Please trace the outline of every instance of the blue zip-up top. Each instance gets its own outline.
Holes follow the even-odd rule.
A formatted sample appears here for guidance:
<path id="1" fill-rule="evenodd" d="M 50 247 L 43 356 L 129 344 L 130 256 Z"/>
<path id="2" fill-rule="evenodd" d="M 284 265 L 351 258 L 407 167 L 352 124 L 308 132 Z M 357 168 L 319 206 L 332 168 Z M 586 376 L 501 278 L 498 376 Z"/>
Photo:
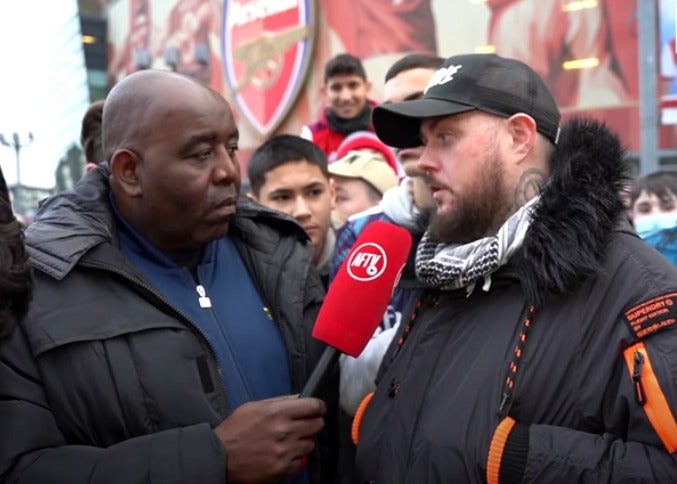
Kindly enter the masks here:
<path id="1" fill-rule="evenodd" d="M 209 243 L 205 248 L 201 261 L 196 270 L 197 282 L 187 268 L 178 266 L 122 219 L 111 199 L 111 205 L 120 224 L 118 236 L 121 250 L 130 261 L 173 306 L 190 319 L 209 342 L 215 353 L 223 378 L 231 412 L 245 402 L 289 394 L 291 390 L 291 379 L 285 346 L 279 329 L 269 316 L 259 293 L 233 241 L 227 236 Z"/>

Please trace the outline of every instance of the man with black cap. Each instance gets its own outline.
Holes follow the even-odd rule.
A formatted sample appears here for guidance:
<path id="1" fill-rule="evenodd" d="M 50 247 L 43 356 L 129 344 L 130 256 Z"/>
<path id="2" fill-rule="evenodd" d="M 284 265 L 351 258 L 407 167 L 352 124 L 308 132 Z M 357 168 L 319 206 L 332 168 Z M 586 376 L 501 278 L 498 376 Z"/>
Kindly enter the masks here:
<path id="1" fill-rule="evenodd" d="M 416 253 L 416 277 L 428 287 L 401 326 L 380 367 L 377 390 L 357 413 L 353 436 L 358 440 L 357 463 L 361 479 L 370 482 L 406 483 L 467 482 L 511 483 L 526 482 L 677 482 L 677 305 L 677 270 L 636 236 L 625 219 L 619 191 L 627 179 L 623 150 L 616 136 L 594 120 L 575 120 L 560 127 L 560 113 L 545 83 L 523 62 L 492 55 L 476 54 L 450 57 L 432 78 L 422 99 L 376 107 L 373 120 L 377 135 L 387 144 L 400 147 L 426 145 L 418 165 L 426 171 L 437 209 Z"/>

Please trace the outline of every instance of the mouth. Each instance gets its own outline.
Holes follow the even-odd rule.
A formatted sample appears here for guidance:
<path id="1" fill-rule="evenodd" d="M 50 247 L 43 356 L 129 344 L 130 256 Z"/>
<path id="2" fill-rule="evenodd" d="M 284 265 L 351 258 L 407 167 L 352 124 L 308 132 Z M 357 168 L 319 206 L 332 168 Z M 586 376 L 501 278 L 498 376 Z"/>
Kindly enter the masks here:
<path id="1" fill-rule="evenodd" d="M 302 226 L 302 227 L 309 237 L 313 237 L 311 236 L 314 235 L 319 231 L 319 227 L 314 225 L 305 225 L 307 226 Z"/>
<path id="2" fill-rule="evenodd" d="M 337 107 L 337 110 L 339 110 L 343 112 L 351 112 L 355 110 L 356 109 L 356 105 L 355 104 L 351 102 L 352 103 L 346 103 L 341 105 Z"/>
<path id="3" fill-rule="evenodd" d="M 213 210 L 218 216 L 222 217 L 226 216 L 231 216 L 235 214 L 236 208 L 237 197 L 231 196 L 233 197 L 227 197 L 222 200 L 213 206 Z"/>
<path id="4" fill-rule="evenodd" d="M 437 202 L 439 203 L 439 198 L 440 194 L 444 191 L 443 187 L 429 183 L 428 185 L 433 199 Z"/>

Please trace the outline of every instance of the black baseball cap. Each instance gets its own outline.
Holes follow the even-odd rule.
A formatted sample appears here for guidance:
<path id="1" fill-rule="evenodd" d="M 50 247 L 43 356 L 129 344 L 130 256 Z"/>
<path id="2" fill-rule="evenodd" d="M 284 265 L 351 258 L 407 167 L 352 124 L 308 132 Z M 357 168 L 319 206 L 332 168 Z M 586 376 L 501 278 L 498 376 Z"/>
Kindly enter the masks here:
<path id="1" fill-rule="evenodd" d="M 558 140 L 561 115 L 551 92 L 537 73 L 523 62 L 493 54 L 468 54 L 449 57 L 433 75 L 421 99 L 392 103 L 385 103 L 374 108 L 372 116 L 373 126 L 378 137 L 387 145 L 400 148 L 413 148 L 421 145 L 420 132 L 421 119 L 458 114 L 476 109 L 506 118 L 518 113 L 526 113 L 535 120 L 538 131 L 555 145 Z"/>

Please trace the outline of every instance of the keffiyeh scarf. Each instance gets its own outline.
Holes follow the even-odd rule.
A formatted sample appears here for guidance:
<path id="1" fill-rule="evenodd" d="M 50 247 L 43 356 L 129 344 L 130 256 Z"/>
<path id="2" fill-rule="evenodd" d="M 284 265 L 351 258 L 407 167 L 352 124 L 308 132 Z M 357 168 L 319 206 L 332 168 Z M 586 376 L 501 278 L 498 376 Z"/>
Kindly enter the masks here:
<path id="1" fill-rule="evenodd" d="M 483 238 L 467 244 L 450 244 L 438 243 L 431 238 L 429 231 L 425 233 L 418 247 L 416 257 L 416 273 L 419 280 L 428 286 L 443 290 L 454 290 L 466 287 L 470 294 L 479 279 L 484 278 L 483 290 L 488 291 L 491 283 L 491 274 L 506 263 L 521 246 L 531 221 L 532 214 L 540 197 L 535 197 L 524 205 L 503 224 L 496 235 Z"/>

